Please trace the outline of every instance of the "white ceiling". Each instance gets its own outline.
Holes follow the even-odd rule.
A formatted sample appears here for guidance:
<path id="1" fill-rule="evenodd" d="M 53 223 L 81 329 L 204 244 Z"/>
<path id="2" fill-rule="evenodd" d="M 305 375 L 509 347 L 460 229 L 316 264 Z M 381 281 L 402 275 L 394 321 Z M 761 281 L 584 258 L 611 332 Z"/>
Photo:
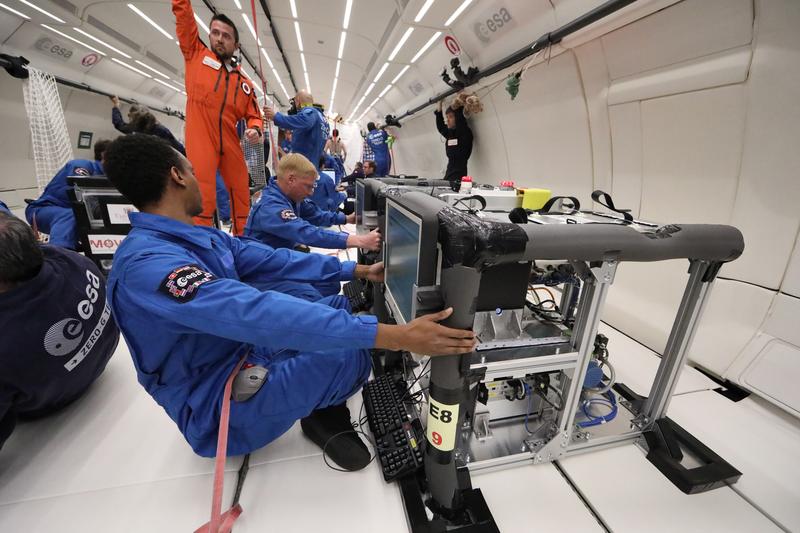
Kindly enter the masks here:
<path id="1" fill-rule="evenodd" d="M 310 87 L 317 103 L 342 116 L 357 118 L 434 34 L 461 4 L 464 0 L 435 0 L 418 24 L 413 20 L 426 0 L 352 0 L 352 11 L 337 84 L 333 109 L 329 109 L 346 4 L 348 0 L 296 0 L 297 18 L 293 17 L 289 0 L 266 0 L 274 25 L 272 29 L 259 1 L 255 0 L 260 40 L 289 96 L 306 85 L 294 24 L 299 23 Z M 29 16 L 32 20 L 24 21 L 0 8 L 0 19 L 17 19 L 23 25 L 14 31 L 48 32 L 39 26 L 42 22 L 102 51 L 141 69 L 133 60 L 138 60 L 168 75 L 167 83 L 183 82 L 183 62 L 176 42 L 166 38 L 127 6 L 125 1 L 71 0 L 31 0 L 34 4 L 63 19 L 65 23 L 61 24 L 17 0 L 3 0 L 4 4 Z M 219 11 L 227 15 L 237 24 L 243 48 L 256 65 L 261 56 L 269 92 L 275 94 L 284 105 L 287 99 L 275 76 L 258 50 L 255 40 L 244 22 L 243 14 L 251 18 L 250 0 L 239 0 L 242 9 L 237 8 L 234 0 L 207 0 Z M 134 91 L 155 94 L 151 86 L 161 90 L 165 87 L 110 61 L 102 61 L 92 74 L 118 78 Z M 174 21 L 169 0 L 133 0 L 132 3 L 174 37 Z M 411 27 L 415 29 L 358 109 L 354 109 L 406 30 Z M 129 60 L 76 32 L 76 26 L 132 56 Z M 193 0 L 192 4 L 198 16 L 207 24 L 212 14 L 202 0 Z M 92 24 L 93 19 L 124 36 L 120 40 Z M 284 61 L 273 37 L 273 29 L 281 41 L 288 65 Z M 182 95 L 166 90 L 173 106 L 182 100 Z M 170 68 L 147 56 L 148 52 L 163 60 Z M 245 61 L 247 71 L 253 75 L 253 69 Z M 467 7 L 466 13 L 479 2 L 474 2 Z M 290 82 L 289 68 L 296 84 Z M 51 37 L 69 42 L 51 33 Z M 208 40 L 201 27 L 201 37 Z M 2 34 L 3 43 L 9 38 Z"/>

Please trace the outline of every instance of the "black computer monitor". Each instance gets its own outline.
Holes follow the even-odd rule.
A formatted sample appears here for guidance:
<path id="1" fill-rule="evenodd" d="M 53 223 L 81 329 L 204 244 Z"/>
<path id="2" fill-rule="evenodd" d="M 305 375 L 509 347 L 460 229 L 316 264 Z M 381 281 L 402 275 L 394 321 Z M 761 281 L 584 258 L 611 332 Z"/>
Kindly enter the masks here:
<path id="1" fill-rule="evenodd" d="M 436 285 L 439 270 L 438 233 L 439 227 L 438 212 L 444 204 L 434 198 L 419 192 L 411 192 L 398 198 L 387 198 L 384 228 L 384 255 L 386 298 L 387 303 L 398 323 L 406 323 L 414 319 L 420 306 L 417 300 L 418 289 Z"/>
<path id="2" fill-rule="evenodd" d="M 395 312 L 395 319 L 400 323 L 405 323 L 414 319 L 414 309 L 413 300 L 418 277 L 419 265 L 421 229 L 422 220 L 409 211 L 393 203 L 388 203 L 387 208 L 386 222 L 385 279 L 387 299 Z"/>
<path id="3" fill-rule="evenodd" d="M 363 224 L 363 219 L 365 200 L 366 189 L 363 180 L 356 179 L 355 188 L 355 200 L 356 206 L 355 210 L 356 218 L 356 225 L 358 226 Z"/>

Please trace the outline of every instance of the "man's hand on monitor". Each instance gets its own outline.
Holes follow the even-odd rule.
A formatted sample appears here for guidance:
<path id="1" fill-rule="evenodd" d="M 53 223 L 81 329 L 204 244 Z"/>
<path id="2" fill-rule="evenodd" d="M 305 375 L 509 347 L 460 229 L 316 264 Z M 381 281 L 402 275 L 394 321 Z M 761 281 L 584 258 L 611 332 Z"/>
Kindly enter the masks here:
<path id="1" fill-rule="evenodd" d="M 405 350 L 424 355 L 452 355 L 472 352 L 477 344 L 473 331 L 456 329 L 443 326 L 437 323 L 452 314 L 452 307 L 440 312 L 423 316 L 403 325 L 395 326 L 379 324 L 376 339 L 376 347 L 394 350 Z"/>
<path id="2" fill-rule="evenodd" d="M 384 262 L 378 262 L 371 265 L 356 265 L 354 273 L 354 277 L 380 283 L 384 282 Z"/>
<path id="3" fill-rule="evenodd" d="M 350 214 L 346 216 L 346 222 L 347 224 L 351 224 L 356 222 L 356 214 L 354 213 L 350 213 Z"/>

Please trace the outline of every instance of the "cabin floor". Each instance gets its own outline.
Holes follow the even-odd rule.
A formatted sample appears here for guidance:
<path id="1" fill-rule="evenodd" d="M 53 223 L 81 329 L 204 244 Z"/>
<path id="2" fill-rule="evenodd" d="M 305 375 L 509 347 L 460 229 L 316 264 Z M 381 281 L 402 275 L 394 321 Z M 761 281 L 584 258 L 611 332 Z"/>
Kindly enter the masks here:
<path id="1" fill-rule="evenodd" d="M 650 464 L 641 450 L 633 444 L 568 458 L 555 464 L 532 465 L 472 475 L 473 485 L 481 489 L 502 533 L 615 531 L 620 532 L 759 532 L 800 531 L 800 423 L 753 395 L 735 403 L 713 390 L 719 386 L 692 367 L 686 367 L 668 411 L 670 416 L 744 474 L 736 485 L 690 496 L 683 494 Z M 84 533 L 193 531 L 209 519 L 214 460 L 196 457 L 168 417 L 138 383 L 127 346 L 122 341 L 104 373 L 84 397 L 53 417 L 19 425 L 0 453 L 0 532 L 80 531 Z M 250 468 L 240 499 L 244 512 L 233 528 L 238 533 L 262 531 L 299 531 L 403 533 L 409 531 L 398 486 L 385 483 L 376 462 L 356 473 L 339 473 L 325 466 L 320 449 L 307 440 L 296 423 L 283 437 L 251 455 Z M 608 336 L 610 356 L 620 380 L 637 391 L 647 391 L 660 361 L 655 353 L 604 323 L 600 331 Z M 230 503 L 242 457 L 227 460 L 224 501 Z M 359 412 L 361 397 L 359 393 L 349 400 L 351 412 Z"/>

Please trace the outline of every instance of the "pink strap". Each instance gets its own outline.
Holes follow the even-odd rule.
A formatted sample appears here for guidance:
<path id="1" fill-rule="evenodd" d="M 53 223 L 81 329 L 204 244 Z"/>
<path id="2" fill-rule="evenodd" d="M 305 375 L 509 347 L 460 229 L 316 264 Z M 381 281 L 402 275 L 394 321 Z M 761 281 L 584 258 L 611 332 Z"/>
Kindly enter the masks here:
<path id="1" fill-rule="evenodd" d="M 232 383 L 244 363 L 247 354 L 245 354 L 232 371 L 225 384 L 221 411 L 215 465 L 211 513 L 211 520 L 197 529 L 194 533 L 229 533 L 235 521 L 243 512 L 242 507 L 238 504 L 221 514 L 221 507 L 224 484 L 224 475 L 228 437 Z"/>

